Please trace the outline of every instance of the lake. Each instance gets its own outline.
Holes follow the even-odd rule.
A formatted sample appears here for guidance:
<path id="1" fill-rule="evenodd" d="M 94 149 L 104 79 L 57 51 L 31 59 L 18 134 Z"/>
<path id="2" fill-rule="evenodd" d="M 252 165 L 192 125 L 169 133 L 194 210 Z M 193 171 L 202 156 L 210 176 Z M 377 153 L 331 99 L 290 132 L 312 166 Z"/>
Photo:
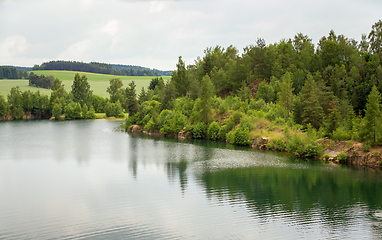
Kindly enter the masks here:
<path id="1" fill-rule="evenodd" d="M 381 169 L 364 168 L 295 158 L 283 153 L 264 152 L 211 141 L 195 141 L 184 142 L 173 139 L 158 139 L 132 135 L 114 130 L 120 125 L 118 121 L 93 120 L 89 121 L 16 121 L 0 122 L 0 239 L 297 239 L 382 239 L 382 176 Z"/>

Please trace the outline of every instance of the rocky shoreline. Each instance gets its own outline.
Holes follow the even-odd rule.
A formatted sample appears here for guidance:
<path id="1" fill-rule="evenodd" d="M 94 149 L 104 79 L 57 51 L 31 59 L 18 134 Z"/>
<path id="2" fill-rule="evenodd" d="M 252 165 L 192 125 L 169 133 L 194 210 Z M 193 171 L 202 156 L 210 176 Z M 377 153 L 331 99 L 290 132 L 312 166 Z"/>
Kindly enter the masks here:
<path id="1" fill-rule="evenodd" d="M 378 167 L 378 168 L 382 167 L 382 146 L 371 147 L 368 151 L 364 149 L 364 144 L 353 140 L 336 142 L 332 140 L 326 138 L 318 140 L 323 145 L 325 150 L 323 156 L 319 160 L 336 163 L 356 165 L 361 166 Z M 140 125 L 133 125 L 127 128 L 127 132 L 134 133 L 139 133 L 144 134 L 149 136 L 162 137 L 173 137 L 184 140 L 187 139 L 193 139 L 192 135 L 184 130 L 180 131 L 177 135 L 166 135 L 162 134 L 159 130 L 152 130 L 146 131 L 142 129 Z M 252 144 L 253 145 L 249 146 L 255 149 L 277 151 L 276 149 L 269 148 L 268 145 L 270 139 L 264 137 L 260 137 L 260 138 L 252 140 Z"/>

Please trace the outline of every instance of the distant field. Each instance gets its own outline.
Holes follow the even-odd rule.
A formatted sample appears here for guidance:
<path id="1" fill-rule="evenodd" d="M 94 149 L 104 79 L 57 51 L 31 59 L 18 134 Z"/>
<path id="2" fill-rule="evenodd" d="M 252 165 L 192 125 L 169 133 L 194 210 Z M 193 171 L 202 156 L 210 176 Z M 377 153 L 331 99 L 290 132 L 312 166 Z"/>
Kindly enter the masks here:
<path id="1" fill-rule="evenodd" d="M 40 90 L 40 92 L 45 94 L 50 95 L 51 90 L 47 90 L 47 89 L 33 87 L 29 86 L 29 81 L 27 80 L 15 79 L 17 80 L 7 80 L 1 79 L 0 82 L 0 94 L 4 96 L 5 99 L 7 99 L 7 95 L 9 94 L 11 88 L 14 87 L 19 86 L 22 92 L 23 91 L 30 90 L 34 92 L 38 90 Z"/>
<path id="2" fill-rule="evenodd" d="M 109 80 L 113 78 L 120 78 L 122 81 L 125 88 L 129 83 L 134 80 L 137 87 L 136 90 L 138 95 L 140 92 L 142 87 L 146 87 L 144 88 L 147 89 L 151 80 L 155 76 L 123 76 L 109 75 L 90 73 L 81 72 L 63 71 L 56 71 L 43 70 L 39 71 L 32 71 L 38 75 L 44 75 L 46 76 L 51 75 L 62 80 L 66 90 L 70 92 L 75 73 L 79 73 L 81 75 L 86 75 L 88 79 L 89 83 L 94 94 L 99 95 L 103 97 L 110 97 L 106 90 L 109 85 Z M 28 90 L 35 91 L 40 90 L 42 93 L 50 95 L 50 90 L 39 88 L 32 87 L 28 86 L 28 80 L 0 80 L 0 93 L 5 97 L 7 96 L 11 88 L 15 86 L 19 86 L 22 91 Z M 166 80 L 172 78 L 169 76 L 163 76 L 162 78 Z"/>

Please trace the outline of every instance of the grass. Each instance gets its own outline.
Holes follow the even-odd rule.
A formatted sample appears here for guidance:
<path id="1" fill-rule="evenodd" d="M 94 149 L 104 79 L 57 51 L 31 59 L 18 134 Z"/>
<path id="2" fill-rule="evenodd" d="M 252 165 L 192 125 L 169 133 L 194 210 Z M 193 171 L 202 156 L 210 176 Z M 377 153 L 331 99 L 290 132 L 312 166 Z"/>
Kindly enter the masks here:
<path id="1" fill-rule="evenodd" d="M 106 90 L 109 85 L 109 80 L 113 78 L 119 78 L 123 81 L 123 86 L 126 87 L 131 81 L 135 81 L 136 87 L 136 94 L 138 95 L 143 87 L 147 90 L 148 87 L 151 80 L 155 76 L 121 76 L 101 74 L 80 72 L 66 71 L 44 70 L 37 71 L 32 71 L 38 75 L 44 75 L 46 76 L 51 75 L 62 80 L 66 90 L 71 91 L 72 82 L 73 82 L 75 73 L 79 73 L 81 75 L 86 75 L 88 79 L 89 83 L 94 94 L 104 97 L 110 97 Z M 6 98 L 12 87 L 19 86 L 22 92 L 23 91 L 29 90 L 34 91 L 40 90 L 44 94 L 50 95 L 51 90 L 33 87 L 28 86 L 29 82 L 28 80 L 16 79 L 18 80 L 0 80 L 0 93 Z M 171 78 L 170 76 L 162 76 L 163 79 L 167 80 Z"/>
<path id="2" fill-rule="evenodd" d="M 1 81 L 0 79 L 0 94 L 4 96 L 5 99 L 7 99 L 7 95 L 9 94 L 12 87 L 14 87 L 19 86 L 22 92 L 27 91 L 25 90 L 30 90 L 34 92 L 36 92 L 38 89 L 42 93 L 50 96 L 51 90 L 40 88 L 33 87 L 29 86 L 29 81 L 27 80 L 22 79 L 10 80 L 6 80 L 2 79 Z"/>
<path id="3" fill-rule="evenodd" d="M 96 117 L 96 119 L 101 119 L 116 120 L 123 120 L 128 117 L 128 113 L 124 113 L 124 117 L 123 118 L 107 117 L 106 118 L 106 113 L 95 113 Z"/>

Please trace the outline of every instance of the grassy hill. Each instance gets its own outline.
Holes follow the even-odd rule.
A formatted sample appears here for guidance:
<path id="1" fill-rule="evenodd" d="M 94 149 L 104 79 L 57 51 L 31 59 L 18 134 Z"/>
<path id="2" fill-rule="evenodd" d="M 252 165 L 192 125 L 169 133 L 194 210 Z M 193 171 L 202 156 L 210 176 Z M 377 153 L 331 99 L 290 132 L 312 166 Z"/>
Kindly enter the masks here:
<path id="1" fill-rule="evenodd" d="M 148 88 L 150 82 L 153 76 L 122 76 L 99 74 L 93 73 L 77 72 L 67 71 L 45 70 L 32 71 L 38 75 L 44 75 L 46 76 L 51 75 L 62 80 L 66 90 L 70 92 L 75 73 L 79 73 L 81 75 L 86 75 L 88 79 L 89 83 L 94 94 L 99 95 L 103 97 L 110 97 L 106 90 L 109 85 L 109 80 L 113 78 L 120 78 L 122 81 L 125 88 L 131 81 L 135 81 L 137 88 L 137 95 L 140 92 L 142 87 Z M 6 97 L 12 87 L 19 86 L 22 91 L 28 90 L 35 91 L 40 90 L 42 93 L 50 95 L 50 90 L 28 86 L 29 82 L 26 80 L 16 79 L 18 80 L 0 80 L 0 94 Z M 163 79 L 170 79 L 170 76 L 163 76 Z"/>

